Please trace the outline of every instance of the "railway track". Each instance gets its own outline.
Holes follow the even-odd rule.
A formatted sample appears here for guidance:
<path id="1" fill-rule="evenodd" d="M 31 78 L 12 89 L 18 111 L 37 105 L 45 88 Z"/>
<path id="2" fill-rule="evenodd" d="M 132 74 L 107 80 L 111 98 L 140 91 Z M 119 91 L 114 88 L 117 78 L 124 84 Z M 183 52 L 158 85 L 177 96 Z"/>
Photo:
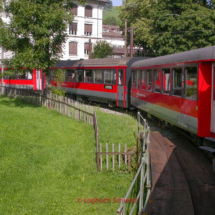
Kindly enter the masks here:
<path id="1" fill-rule="evenodd" d="M 151 137 L 151 150 L 152 174 L 153 190 L 149 199 L 145 214 L 170 214 L 174 215 L 179 214 L 187 214 L 204 215 L 215 214 L 215 174 L 212 169 L 212 166 L 208 159 L 203 155 L 201 151 L 194 146 L 183 136 L 170 137 L 168 138 L 163 136 L 158 132 L 152 132 Z"/>

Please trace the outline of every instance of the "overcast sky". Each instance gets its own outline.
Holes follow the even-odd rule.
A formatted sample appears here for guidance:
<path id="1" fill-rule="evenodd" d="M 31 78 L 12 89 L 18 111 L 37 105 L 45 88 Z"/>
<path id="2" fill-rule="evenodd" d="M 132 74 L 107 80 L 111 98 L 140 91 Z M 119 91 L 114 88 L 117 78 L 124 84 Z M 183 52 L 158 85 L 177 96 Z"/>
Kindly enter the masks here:
<path id="1" fill-rule="evenodd" d="M 121 6 L 122 5 L 122 1 L 124 0 L 112 0 L 113 7 L 114 6 Z"/>

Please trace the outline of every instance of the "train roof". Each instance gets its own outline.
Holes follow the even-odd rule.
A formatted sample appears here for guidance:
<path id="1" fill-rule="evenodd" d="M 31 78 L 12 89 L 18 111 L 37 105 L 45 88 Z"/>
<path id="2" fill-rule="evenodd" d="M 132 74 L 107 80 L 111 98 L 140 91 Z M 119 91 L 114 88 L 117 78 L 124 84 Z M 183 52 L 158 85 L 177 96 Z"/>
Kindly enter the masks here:
<path id="1" fill-rule="evenodd" d="M 209 46 L 211 47 L 202 48 L 179 53 L 175 54 L 168 55 L 154 58 L 143 60 L 133 63 L 131 67 L 134 68 L 138 68 L 150 66 L 154 66 L 170 64 L 184 62 L 190 62 L 204 60 L 214 60 L 215 58 L 215 46 Z"/>
<path id="2" fill-rule="evenodd" d="M 145 59 L 149 59 L 145 57 L 138 57 L 130 58 L 126 57 L 128 58 L 110 58 L 98 59 L 80 60 L 71 60 L 61 61 L 57 62 L 56 67 L 93 67 L 110 66 L 127 66 L 132 64 L 133 62 Z"/>

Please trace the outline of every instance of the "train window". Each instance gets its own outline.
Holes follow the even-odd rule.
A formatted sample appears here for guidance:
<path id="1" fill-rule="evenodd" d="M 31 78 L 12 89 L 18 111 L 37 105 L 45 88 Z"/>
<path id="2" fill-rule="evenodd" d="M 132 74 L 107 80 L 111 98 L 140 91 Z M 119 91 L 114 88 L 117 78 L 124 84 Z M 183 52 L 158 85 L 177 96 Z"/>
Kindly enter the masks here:
<path id="1" fill-rule="evenodd" d="M 94 70 L 94 82 L 97 83 L 103 83 L 103 74 L 102 70 Z"/>
<path id="2" fill-rule="evenodd" d="M 104 70 L 104 83 L 107 84 L 116 84 L 116 83 L 115 74 L 114 76 L 115 72 L 114 70 Z"/>
<path id="3" fill-rule="evenodd" d="M 22 73 L 23 72 L 19 73 L 18 73 L 15 75 L 15 79 L 28 79 L 28 80 L 32 79 L 32 74 L 26 70 L 27 71 L 25 71 Z"/>
<path id="4" fill-rule="evenodd" d="M 136 71 L 133 70 L 132 73 L 132 87 L 135 88 L 136 88 Z"/>
<path id="5" fill-rule="evenodd" d="M 31 73 L 27 71 L 24 73 L 26 74 L 26 78 L 29 80 L 33 78 L 32 73 Z"/>
<path id="6" fill-rule="evenodd" d="M 77 70 L 76 77 L 76 81 L 81 82 L 85 81 L 84 80 L 84 70 Z"/>
<path id="7" fill-rule="evenodd" d="M 85 70 L 85 75 L 84 82 L 94 83 L 93 82 L 93 71 L 91 70 Z"/>
<path id="8" fill-rule="evenodd" d="M 198 96 L 197 85 L 197 67 L 188 67 L 186 68 L 185 69 L 185 94 L 186 98 L 190 99 L 197 100 Z"/>
<path id="9" fill-rule="evenodd" d="M 147 89 L 148 91 L 152 91 L 152 70 L 147 70 Z"/>
<path id="10" fill-rule="evenodd" d="M 123 85 L 123 70 L 118 70 L 118 85 Z"/>
<path id="11" fill-rule="evenodd" d="M 137 72 L 137 88 L 140 89 L 141 89 L 141 71 L 139 69 Z"/>
<path id="12" fill-rule="evenodd" d="M 172 72 L 173 70 L 173 95 L 180 96 L 182 96 L 182 68 L 173 68 Z"/>
<path id="13" fill-rule="evenodd" d="M 163 92 L 163 93 L 168 94 L 170 93 L 170 69 L 164 69 L 162 70 L 163 74 L 163 90 L 162 88 Z"/>
<path id="14" fill-rule="evenodd" d="M 75 71 L 73 70 L 67 70 L 66 75 L 66 81 L 75 81 Z"/>
<path id="15" fill-rule="evenodd" d="M 142 71 L 142 84 L 141 82 L 142 86 L 142 89 L 146 90 L 146 71 Z"/>
<path id="16" fill-rule="evenodd" d="M 161 86 L 161 79 L 162 81 L 161 76 L 161 71 L 154 70 L 154 92 L 161 92 L 161 88 L 160 90 Z"/>

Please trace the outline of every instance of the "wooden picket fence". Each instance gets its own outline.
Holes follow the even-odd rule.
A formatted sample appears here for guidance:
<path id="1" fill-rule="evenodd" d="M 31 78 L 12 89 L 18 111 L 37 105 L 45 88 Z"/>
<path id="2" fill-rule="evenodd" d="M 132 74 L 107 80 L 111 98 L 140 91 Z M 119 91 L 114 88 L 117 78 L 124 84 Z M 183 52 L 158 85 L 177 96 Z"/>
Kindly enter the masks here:
<path id="1" fill-rule="evenodd" d="M 3 95 L 20 99 L 38 106 L 44 106 L 50 109 L 54 109 L 60 113 L 81 121 L 85 122 L 89 124 L 94 125 L 94 120 L 97 125 L 97 122 L 95 121 L 96 117 L 94 117 L 95 113 L 95 109 L 92 106 L 80 103 L 76 101 L 66 97 L 55 95 L 50 94 L 46 96 L 42 95 L 42 93 L 40 92 L 36 92 L 31 90 L 14 88 L 9 87 L 5 87 L 1 86 L 4 88 L 3 93 L 4 91 Z"/>
<path id="2" fill-rule="evenodd" d="M 123 159 L 125 164 L 125 165 L 128 170 L 129 171 L 130 171 L 131 163 L 131 153 L 127 151 L 127 145 L 125 142 L 125 152 L 121 152 L 121 145 L 119 142 L 118 147 L 118 152 L 115 152 L 115 145 L 113 142 L 112 147 L 112 152 L 109 152 L 108 143 L 106 143 L 106 151 L 104 152 L 102 152 L 102 144 L 100 144 L 100 152 L 97 151 L 97 165 L 102 172 L 103 166 L 103 158 L 104 160 L 104 164 L 106 161 L 106 169 L 108 170 L 109 168 L 109 161 L 112 161 L 112 165 L 110 165 L 110 167 L 112 166 L 112 170 L 115 170 L 115 166 L 118 162 L 118 168 L 120 169 L 122 165 Z M 113 159 L 109 159 L 109 156 L 111 158 Z"/>
<path id="3" fill-rule="evenodd" d="M 89 124 L 94 125 L 94 116 L 93 118 L 94 112 L 94 107 L 80 103 L 76 101 L 66 97 L 55 95 L 49 95 L 48 97 L 42 96 L 41 97 L 41 105 L 42 105 L 50 109 L 54 109 L 60 113 L 69 116 L 67 117 L 71 117 L 77 120 L 85 122 Z"/>

